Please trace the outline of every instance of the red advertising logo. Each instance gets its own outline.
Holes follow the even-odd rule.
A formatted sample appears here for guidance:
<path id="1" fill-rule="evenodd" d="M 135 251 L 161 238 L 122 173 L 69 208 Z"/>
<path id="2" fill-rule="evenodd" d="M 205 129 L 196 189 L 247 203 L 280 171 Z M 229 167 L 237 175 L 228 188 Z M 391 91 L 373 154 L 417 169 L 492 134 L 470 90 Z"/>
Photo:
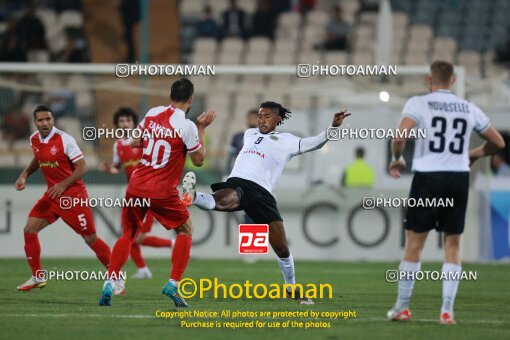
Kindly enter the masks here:
<path id="1" fill-rule="evenodd" d="M 268 254 L 268 238 L 269 226 L 266 224 L 239 224 L 239 254 Z"/>

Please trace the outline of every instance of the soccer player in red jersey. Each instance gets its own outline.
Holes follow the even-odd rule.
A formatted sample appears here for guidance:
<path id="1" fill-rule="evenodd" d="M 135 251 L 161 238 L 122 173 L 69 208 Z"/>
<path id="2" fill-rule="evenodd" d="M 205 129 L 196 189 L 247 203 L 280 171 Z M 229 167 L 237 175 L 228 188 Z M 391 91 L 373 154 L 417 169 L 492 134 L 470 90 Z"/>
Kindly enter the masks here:
<path id="1" fill-rule="evenodd" d="M 41 105 L 36 108 L 33 113 L 35 123 L 38 131 L 31 135 L 30 142 L 35 157 L 21 174 L 15 184 L 16 190 L 20 191 L 25 188 L 27 178 L 40 168 L 47 183 L 48 189 L 31 210 L 24 231 L 25 251 L 28 262 L 32 270 L 32 277 L 24 283 L 18 286 L 18 290 L 26 291 L 36 288 L 43 288 L 46 284 L 46 278 L 42 276 L 40 255 L 41 249 L 37 234 L 47 226 L 61 218 L 77 233 L 82 237 L 105 267 L 109 266 L 111 253 L 107 244 L 97 236 L 91 210 L 89 206 L 69 206 L 60 200 L 62 196 L 84 200 L 88 198 L 87 190 L 81 179 L 87 168 L 83 155 L 74 138 L 68 134 L 54 127 L 54 120 L 52 112 L 48 107 Z"/>
<path id="2" fill-rule="evenodd" d="M 99 302 L 99 306 L 110 306 L 119 272 L 127 260 L 133 243 L 140 231 L 140 226 L 148 211 L 167 229 L 174 229 L 177 234 L 173 249 L 170 279 L 163 288 L 163 293 L 172 299 L 177 307 L 187 307 L 187 303 L 178 293 L 178 285 L 189 261 L 192 238 L 192 224 L 187 210 L 181 200 L 177 187 L 181 178 L 187 153 L 195 166 L 201 166 L 205 160 L 204 130 L 215 118 L 215 111 L 210 109 L 198 117 L 196 125 L 185 116 L 192 104 L 194 86 L 188 79 L 181 79 L 172 83 L 170 98 L 171 102 L 169 106 L 161 106 L 150 109 L 138 127 L 143 133 L 143 137 L 133 139 L 132 147 L 143 147 L 142 156 L 128 183 L 125 200 L 150 198 L 150 206 L 137 207 L 129 206 L 122 208 L 122 218 L 123 234 L 117 241 L 112 251 L 111 265 L 108 270 L 109 280 L 105 281 Z"/>
<path id="3" fill-rule="evenodd" d="M 147 235 L 151 230 L 154 220 L 154 218 L 149 211 L 143 220 L 139 234 L 132 246 L 130 255 L 138 269 L 137 273 L 132 276 L 134 278 L 152 278 L 152 274 L 147 265 L 142 255 L 140 245 L 155 247 L 163 247 L 170 248 L 172 245 L 172 240 L 150 235 Z M 113 148 L 113 163 L 110 165 L 105 162 L 100 163 L 99 168 L 102 171 L 113 174 L 118 174 L 121 167 L 125 167 L 124 168 L 128 182 L 142 155 L 142 148 L 131 148 L 131 138 L 124 138 L 116 141 Z M 135 112 L 131 108 L 121 107 L 115 113 L 113 117 L 113 123 L 117 129 L 132 130 L 138 125 L 138 118 Z"/>

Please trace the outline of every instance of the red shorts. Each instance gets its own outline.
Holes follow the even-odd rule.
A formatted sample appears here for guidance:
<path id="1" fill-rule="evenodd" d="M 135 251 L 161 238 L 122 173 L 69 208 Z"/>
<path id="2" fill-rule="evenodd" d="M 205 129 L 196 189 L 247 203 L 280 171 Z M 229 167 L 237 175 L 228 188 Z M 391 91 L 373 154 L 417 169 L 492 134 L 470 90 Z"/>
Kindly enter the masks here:
<path id="1" fill-rule="evenodd" d="M 189 213 L 181 200 L 177 191 L 170 198 L 160 199 L 156 199 L 150 198 L 150 207 L 142 206 L 134 206 L 122 208 L 122 225 L 124 230 L 129 229 L 133 238 L 134 236 L 143 231 L 144 219 L 149 214 L 151 215 L 168 230 L 173 229 L 181 225 L 189 219 Z M 141 200 L 144 198 L 133 195 L 126 191 L 126 200 L 134 200 L 138 199 Z"/>
<path id="2" fill-rule="evenodd" d="M 148 233 L 151 231 L 154 220 L 154 216 L 149 212 L 147 212 L 142 222 L 141 229 L 141 233 Z"/>
<path id="3" fill-rule="evenodd" d="M 60 218 L 76 232 L 80 235 L 90 235 L 96 233 L 96 231 L 90 207 L 84 206 L 75 206 L 67 208 L 65 203 L 62 203 L 62 209 L 60 199 L 52 199 L 45 193 L 32 208 L 29 214 L 29 217 L 40 218 L 45 220 L 51 224 Z M 75 195 L 72 197 L 78 197 L 82 198 L 89 197 L 86 193 L 79 195 Z"/>

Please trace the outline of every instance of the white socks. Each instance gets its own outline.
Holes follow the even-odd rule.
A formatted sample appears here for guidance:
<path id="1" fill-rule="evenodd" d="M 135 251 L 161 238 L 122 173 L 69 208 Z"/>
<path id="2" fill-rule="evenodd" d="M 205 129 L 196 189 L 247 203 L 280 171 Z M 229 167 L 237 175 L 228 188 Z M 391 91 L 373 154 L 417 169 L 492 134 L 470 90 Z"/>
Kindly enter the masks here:
<path id="1" fill-rule="evenodd" d="M 205 193 L 197 192 L 195 198 L 193 202 L 193 204 L 200 208 L 204 210 L 212 210 L 214 209 L 216 204 L 213 196 L 210 194 Z"/>
<path id="2" fill-rule="evenodd" d="M 278 258 L 278 263 L 282 271 L 285 283 L 288 284 L 294 284 L 296 283 L 295 276 L 294 265 L 294 261 L 291 253 L 288 258 Z"/>
<path id="3" fill-rule="evenodd" d="M 442 292 L 443 304 L 441 309 L 441 313 L 446 312 L 453 313 L 453 308 L 454 302 L 458 288 L 459 280 L 443 280 L 442 285 Z M 444 263 L 442 269 L 442 273 L 459 273 L 454 276 L 454 274 L 442 274 L 444 275 L 448 275 L 451 277 L 456 277 L 460 278 L 462 269 L 461 265 L 450 263 Z"/>
<path id="4" fill-rule="evenodd" d="M 399 280 L 398 287 L 398 295 L 397 300 L 395 304 L 395 309 L 400 310 L 408 308 L 410 299 L 411 298 L 415 280 L 408 280 L 402 279 L 404 280 Z M 399 267 L 399 272 L 415 272 L 420 271 L 421 266 L 421 262 L 409 262 L 403 260 Z"/>

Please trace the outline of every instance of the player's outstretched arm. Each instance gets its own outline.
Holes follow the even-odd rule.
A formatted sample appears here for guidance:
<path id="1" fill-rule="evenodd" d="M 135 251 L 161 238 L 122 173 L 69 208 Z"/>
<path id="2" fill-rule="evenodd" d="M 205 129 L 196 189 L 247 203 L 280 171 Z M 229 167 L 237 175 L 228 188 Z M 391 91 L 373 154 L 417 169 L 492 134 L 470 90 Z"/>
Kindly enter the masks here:
<path id="1" fill-rule="evenodd" d="M 16 182 L 15 185 L 16 190 L 20 191 L 25 189 L 26 181 L 27 178 L 32 174 L 39 169 L 38 161 L 34 157 L 29 164 L 22 172 Z"/>
<path id="2" fill-rule="evenodd" d="M 295 154 L 301 154 L 322 148 L 326 143 L 328 141 L 327 132 L 323 130 L 319 135 L 311 137 L 304 138 L 300 140 L 299 152 Z M 334 127 L 339 127 L 343 122 L 345 118 L 352 115 L 345 110 L 334 114 L 331 126 Z"/>
<path id="3" fill-rule="evenodd" d="M 199 149 L 189 154 L 191 160 L 194 165 L 199 167 L 203 165 L 205 158 L 205 145 L 204 136 L 205 128 L 211 124 L 216 117 L 215 109 L 209 108 L 206 112 L 202 113 L 197 119 L 196 126 L 197 126 L 199 142 L 202 145 Z"/>
<path id="4" fill-rule="evenodd" d="M 68 177 L 62 181 L 49 188 L 47 192 L 50 198 L 59 198 L 67 188 L 71 185 L 77 180 L 82 177 L 82 176 L 87 170 L 87 166 L 83 157 L 74 163 L 75 168 L 72 174 Z"/>
<path id="5" fill-rule="evenodd" d="M 389 172 L 391 176 L 397 179 L 401 176 L 400 172 L 404 170 L 406 166 L 406 163 L 402 156 L 404 151 L 407 140 L 406 138 L 394 138 L 391 143 L 391 150 L 393 158 L 389 166 Z M 408 117 L 403 117 L 399 124 L 398 130 L 402 132 L 410 132 L 416 125 L 416 121 Z M 405 136 L 409 135 L 409 133 L 401 133 L 400 136 Z"/>
<path id="6" fill-rule="evenodd" d="M 486 140 L 482 145 L 476 148 L 472 149 L 469 153 L 470 161 L 470 166 L 477 160 L 482 157 L 489 156 L 495 154 L 505 147 L 505 142 L 503 138 L 499 132 L 495 128 L 491 126 L 479 135 Z"/>

